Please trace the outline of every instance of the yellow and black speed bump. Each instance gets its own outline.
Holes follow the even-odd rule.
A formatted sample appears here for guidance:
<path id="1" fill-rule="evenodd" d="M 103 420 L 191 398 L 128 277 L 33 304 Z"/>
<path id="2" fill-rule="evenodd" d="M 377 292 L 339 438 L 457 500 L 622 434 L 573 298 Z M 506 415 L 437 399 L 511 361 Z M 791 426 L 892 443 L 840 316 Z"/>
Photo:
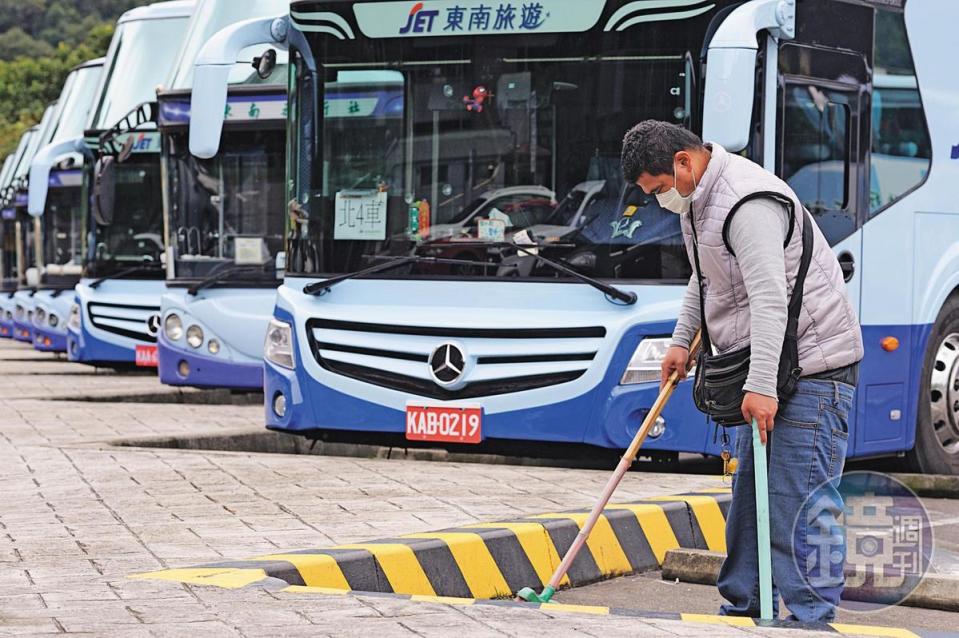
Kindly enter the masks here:
<path id="1" fill-rule="evenodd" d="M 543 514 L 507 521 L 485 523 L 325 549 L 296 550 L 244 560 L 140 574 L 133 577 L 231 588 L 259 585 L 288 594 L 355 595 L 393 595 L 417 602 L 453 605 L 495 605 L 538 608 L 549 615 L 574 613 L 623 616 L 747 627 L 766 626 L 817 630 L 849 635 L 915 638 L 954 636 L 958 634 L 836 623 L 816 625 L 699 614 L 652 612 L 556 602 L 541 605 L 503 600 L 527 585 L 538 589 L 546 584 L 587 517 L 587 509 L 568 512 Z M 562 584 L 566 586 L 580 586 L 604 578 L 657 569 L 670 549 L 684 547 L 726 552 L 724 528 L 730 500 L 728 488 L 609 505 Z"/>
<path id="2" fill-rule="evenodd" d="M 256 583 L 322 588 L 336 590 L 484 599 L 509 597 L 524 586 L 539 588 L 546 584 L 588 516 L 588 509 L 566 512 L 541 514 L 508 521 L 484 523 L 324 549 L 306 549 L 256 557 L 252 559 L 209 564 L 198 567 L 141 574 L 138 578 L 162 579 L 227 587 L 240 587 Z M 580 586 L 597 580 L 660 568 L 667 551 L 679 547 L 725 552 L 725 517 L 730 501 L 729 490 L 724 488 L 674 496 L 656 497 L 635 502 L 609 505 L 563 581 L 563 586 Z"/>

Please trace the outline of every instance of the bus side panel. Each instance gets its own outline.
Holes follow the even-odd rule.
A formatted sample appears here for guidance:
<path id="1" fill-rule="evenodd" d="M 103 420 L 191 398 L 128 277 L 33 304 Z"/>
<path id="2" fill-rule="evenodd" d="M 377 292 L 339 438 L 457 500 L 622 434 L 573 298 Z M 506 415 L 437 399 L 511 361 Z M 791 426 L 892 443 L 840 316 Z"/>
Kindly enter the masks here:
<path id="1" fill-rule="evenodd" d="M 864 325 L 862 329 L 865 353 L 860 369 L 860 380 L 857 392 L 857 415 L 855 433 L 850 448 L 850 457 L 870 456 L 900 452 L 912 448 L 914 444 L 917 408 L 920 392 L 918 387 L 925 349 L 931 325 L 912 325 L 884 326 Z M 899 342 L 899 348 L 889 353 L 881 348 L 882 339 L 894 336 Z"/>

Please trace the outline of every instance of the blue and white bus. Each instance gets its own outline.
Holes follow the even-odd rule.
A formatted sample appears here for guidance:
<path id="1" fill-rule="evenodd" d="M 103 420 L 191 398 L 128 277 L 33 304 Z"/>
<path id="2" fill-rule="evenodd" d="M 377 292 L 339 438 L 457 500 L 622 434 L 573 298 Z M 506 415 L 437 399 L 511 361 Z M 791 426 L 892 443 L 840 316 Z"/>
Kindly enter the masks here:
<path id="1" fill-rule="evenodd" d="M 0 178 L 0 243 L 0 293 L 0 338 L 13 338 L 13 316 L 14 308 L 13 297 L 16 290 L 18 278 L 15 225 L 15 210 L 7 195 L 13 174 L 32 133 L 28 130 L 22 136 L 15 151 L 5 158 Z"/>
<path id="2" fill-rule="evenodd" d="M 622 135 L 645 117 L 677 122 L 776 171 L 793 186 L 835 248 L 860 315 L 866 348 L 849 446 L 850 457 L 905 455 L 919 471 L 959 471 L 959 249 L 959 209 L 949 189 L 959 176 L 959 121 L 946 48 L 959 7 L 933 0 L 785 0 L 645 2 L 602 0 L 483 3 L 477 1 L 369 2 L 292 2 L 287 42 L 290 54 L 290 197 L 287 272 L 264 348 L 267 427 L 317 437 L 378 436 L 457 443 L 483 441 L 534 452 L 541 442 L 583 443 L 610 448 L 625 448 L 658 393 L 659 366 L 690 273 L 676 219 L 622 183 L 618 161 Z M 422 229 L 456 220 L 475 200 L 505 188 L 547 188 L 561 202 L 583 182 L 607 182 L 573 226 L 551 218 L 530 195 L 519 196 L 464 230 L 440 238 Z M 654 451 L 715 454 L 720 450 L 716 429 L 695 410 L 684 382 L 643 448 Z M 327 100 L 363 74 L 403 85 L 402 117 L 337 118 L 328 113 Z"/>
<path id="3" fill-rule="evenodd" d="M 37 289 L 41 263 L 41 228 L 38 221 L 27 214 L 27 210 L 30 166 L 38 150 L 49 142 L 56 128 L 60 114 L 58 103 L 54 102 L 48 105 L 15 173 L 12 186 L 16 236 L 16 247 L 20 276 L 17 291 L 13 294 L 14 310 L 14 339 L 32 344 L 34 340 L 34 319 Z"/>
<path id="4" fill-rule="evenodd" d="M 164 239 L 159 135 L 155 123 L 155 90 L 169 78 L 194 5 L 190 0 L 171 0 L 132 9 L 121 16 L 106 55 L 102 77 L 86 128 L 83 187 L 90 197 L 83 200 L 86 241 L 82 278 L 75 288 L 75 300 L 68 322 L 67 349 L 70 360 L 119 368 L 136 364 L 155 367 L 160 297 L 164 288 Z"/>
<path id="5" fill-rule="evenodd" d="M 165 227 L 167 231 L 167 282 L 161 301 L 162 327 L 158 337 L 159 379 L 166 384 L 253 390 L 262 388 L 262 345 L 282 273 L 282 255 L 284 250 L 286 81 L 285 51 L 266 52 L 263 43 L 253 42 L 222 65 L 229 73 L 225 124 L 217 153 L 211 157 L 195 157 L 188 148 L 194 59 L 206 59 L 202 45 L 228 24 L 241 31 L 245 20 L 259 16 L 274 16 L 288 12 L 288 0 L 204 0 L 197 6 L 178 66 L 168 89 L 158 94 L 163 165 Z M 257 70 L 251 64 L 255 58 L 261 63 Z M 281 64 L 271 64 L 280 55 Z"/>
<path id="6" fill-rule="evenodd" d="M 38 269 L 38 283 L 33 300 L 33 344 L 38 351 L 66 352 L 67 322 L 74 297 L 74 288 L 81 275 L 83 236 L 81 193 L 83 156 L 76 151 L 78 141 L 82 141 L 83 130 L 101 74 L 103 59 L 99 58 L 79 65 L 68 74 L 58 101 L 60 112 L 57 124 L 48 143 L 41 147 L 33 158 L 29 172 L 27 212 L 38 219 L 39 230 Z"/>

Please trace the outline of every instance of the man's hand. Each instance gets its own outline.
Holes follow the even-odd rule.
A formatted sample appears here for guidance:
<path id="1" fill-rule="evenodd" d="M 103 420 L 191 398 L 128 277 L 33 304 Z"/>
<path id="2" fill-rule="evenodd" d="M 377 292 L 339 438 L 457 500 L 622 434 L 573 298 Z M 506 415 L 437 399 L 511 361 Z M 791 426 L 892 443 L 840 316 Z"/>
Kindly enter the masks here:
<path id="1" fill-rule="evenodd" d="M 688 349 L 680 346 L 669 347 L 661 364 L 661 381 L 660 390 L 665 386 L 671 373 L 677 370 L 679 382 L 686 377 L 687 371 L 687 364 L 689 356 Z"/>
<path id="2" fill-rule="evenodd" d="M 772 432 L 774 425 L 774 418 L 778 409 L 778 403 L 776 399 L 765 395 L 751 392 L 746 392 L 744 398 L 742 405 L 742 413 L 747 423 L 751 425 L 754 418 L 760 431 L 761 442 L 765 445 L 767 441 L 767 432 Z"/>

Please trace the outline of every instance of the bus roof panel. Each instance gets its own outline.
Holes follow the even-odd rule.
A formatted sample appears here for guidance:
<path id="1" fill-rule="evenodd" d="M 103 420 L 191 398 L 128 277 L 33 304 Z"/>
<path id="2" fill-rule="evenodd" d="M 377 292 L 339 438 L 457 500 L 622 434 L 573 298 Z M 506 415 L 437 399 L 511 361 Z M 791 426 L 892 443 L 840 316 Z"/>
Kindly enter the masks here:
<path id="1" fill-rule="evenodd" d="M 194 64 L 197 56 L 203 45 L 222 29 L 231 24 L 253 18 L 281 15 L 289 10 L 289 0 L 200 0 L 191 18 L 190 24 L 171 76 L 165 86 L 174 90 L 188 89 L 192 86 Z M 258 45 L 241 51 L 239 61 L 247 67 L 252 59 L 264 49 L 264 45 Z M 250 75 L 251 71 L 244 75 Z"/>
<path id="2" fill-rule="evenodd" d="M 155 4 L 128 12 L 119 22 L 107 52 L 103 75 L 97 91 L 96 106 L 92 109 L 85 129 L 96 131 L 108 129 L 137 105 L 155 100 L 155 91 L 167 78 L 186 29 L 186 22 L 195 3 L 191 1 L 176 0 L 169 2 Z"/>

